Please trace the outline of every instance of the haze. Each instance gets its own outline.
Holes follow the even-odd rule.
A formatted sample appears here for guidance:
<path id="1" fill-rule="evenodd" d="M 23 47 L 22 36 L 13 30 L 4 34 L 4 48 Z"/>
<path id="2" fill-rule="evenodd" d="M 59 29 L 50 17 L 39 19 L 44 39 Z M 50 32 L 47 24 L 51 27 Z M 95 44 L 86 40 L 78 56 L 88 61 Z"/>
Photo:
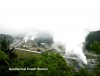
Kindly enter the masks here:
<path id="1" fill-rule="evenodd" d="M 98 30 L 100 29 L 99 24 L 100 26 L 100 2 L 96 0 L 87 0 L 89 1 L 85 0 L 81 2 L 80 0 L 66 0 L 49 0 L 51 1 L 44 0 L 40 1 L 26 0 L 19 0 L 15 1 L 11 0 L 0 0 L 0 33 L 13 34 L 20 34 L 29 32 L 33 31 L 32 32 L 36 31 L 35 32 L 39 31 L 40 32 L 42 31 L 49 32 L 53 33 L 55 42 L 56 41 L 60 41 L 66 45 L 66 49 L 71 50 L 75 50 L 73 51 L 79 55 L 82 51 L 76 49 L 77 47 L 81 47 L 82 45 L 82 41 L 83 43 L 88 32 L 94 30 Z M 82 54 L 81 56 L 83 57 Z M 84 62 L 86 63 L 85 60 Z"/>

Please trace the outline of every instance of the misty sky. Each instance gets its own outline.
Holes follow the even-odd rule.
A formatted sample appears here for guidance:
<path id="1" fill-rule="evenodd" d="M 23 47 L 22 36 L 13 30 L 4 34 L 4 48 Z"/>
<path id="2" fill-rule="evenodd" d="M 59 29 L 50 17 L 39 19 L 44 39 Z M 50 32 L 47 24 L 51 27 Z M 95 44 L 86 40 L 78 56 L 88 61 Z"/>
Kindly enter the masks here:
<path id="1" fill-rule="evenodd" d="M 91 30 L 91 29 L 94 30 L 99 29 L 100 21 L 100 2 L 99 2 L 96 0 L 85 0 L 81 2 L 80 0 L 49 0 L 51 1 L 43 0 L 16 0 L 18 1 L 12 0 L 0 0 L 0 33 L 22 33 L 32 31 L 48 31 L 54 33 L 55 36 L 56 34 L 56 41 L 57 39 L 58 38 L 64 40 L 65 38 L 73 40 L 72 39 L 73 37 L 77 37 L 79 41 L 81 41 L 83 36 L 83 35 L 87 35 L 85 33 Z M 65 37 L 64 39 L 62 38 Z"/>
<path id="2" fill-rule="evenodd" d="M 0 33 L 13 33 L 11 34 L 19 33 L 23 33 L 33 31 L 46 31 L 50 32 L 54 34 L 55 40 L 59 40 L 72 47 L 72 45 L 75 46 L 78 44 L 79 44 L 84 41 L 86 34 L 88 31 L 100 29 L 100 4 L 99 0 L 15 0 L 0 0 Z"/>

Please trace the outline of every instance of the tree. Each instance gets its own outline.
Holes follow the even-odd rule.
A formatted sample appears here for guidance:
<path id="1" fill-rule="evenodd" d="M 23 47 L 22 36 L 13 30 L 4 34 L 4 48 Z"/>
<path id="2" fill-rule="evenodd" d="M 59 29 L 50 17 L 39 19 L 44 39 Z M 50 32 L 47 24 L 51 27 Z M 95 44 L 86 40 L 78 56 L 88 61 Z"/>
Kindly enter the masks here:
<path id="1" fill-rule="evenodd" d="M 0 42 L 0 50 L 4 51 L 7 55 L 9 51 L 10 42 L 8 41 L 6 41 L 6 37 L 5 37 L 1 39 Z"/>
<path id="2" fill-rule="evenodd" d="M 81 68 L 77 73 L 76 71 L 75 76 L 93 76 L 91 72 L 86 68 Z"/>
<path id="3" fill-rule="evenodd" d="M 13 76 L 17 75 L 18 72 L 14 71 L 16 72 L 10 71 L 9 72 L 9 67 L 14 66 L 11 64 L 15 63 L 15 58 L 16 60 L 17 56 L 14 51 L 14 48 L 10 49 L 9 45 L 10 47 L 10 42 L 6 40 L 6 37 L 5 37 L 1 39 L 0 42 L 0 75 L 3 76 L 7 75 L 12 76 Z M 14 75 L 14 74 L 15 74 L 16 75 Z"/>
<path id="4" fill-rule="evenodd" d="M 9 66 L 9 64 L 8 59 L 9 59 L 8 55 L 7 55 L 2 51 L 0 49 L 0 66 Z"/>
<path id="5" fill-rule="evenodd" d="M 97 64 L 95 64 L 95 66 L 93 70 L 95 76 L 100 76 L 100 42 L 96 41 L 93 41 L 95 42 L 90 45 L 91 51 L 92 49 L 94 53 L 95 52 L 97 55 Z"/>
<path id="6" fill-rule="evenodd" d="M 47 66 L 48 70 L 46 73 L 48 73 L 45 75 L 54 76 L 72 76 L 72 74 L 73 76 L 72 71 L 67 64 L 64 58 L 59 54 L 55 52 L 52 52 L 48 53 L 50 52 L 47 52 L 43 53 L 43 56 L 41 60 L 41 66 L 39 67 L 45 67 L 46 68 Z"/>
<path id="7" fill-rule="evenodd" d="M 5 39 L 8 43 L 8 40 L 10 44 L 13 43 L 14 39 L 12 36 L 4 34 L 0 34 L 0 42 L 3 38 L 4 39 L 5 36 Z"/>
<path id="8" fill-rule="evenodd" d="M 96 64 L 93 65 L 95 65 L 92 72 L 93 72 L 92 75 L 93 76 L 100 76 L 100 30 L 98 31 L 93 31 L 88 34 L 85 40 L 85 45 L 84 45 L 86 50 L 88 50 L 97 54 L 97 58 L 96 57 L 97 62 L 96 60 Z"/>
<path id="9" fill-rule="evenodd" d="M 100 42 L 94 41 L 94 43 L 90 44 L 90 49 L 94 52 L 99 55 L 100 53 Z"/>
<path id="10" fill-rule="evenodd" d="M 90 49 L 90 44 L 94 43 L 94 41 L 96 41 L 100 42 L 100 31 L 94 31 L 90 32 L 86 37 L 84 46 L 85 48 L 85 49 L 90 51 L 91 47 Z"/>
<path id="11" fill-rule="evenodd" d="M 72 69 L 70 69 L 70 68 L 67 64 L 65 60 L 60 54 L 53 52 L 45 52 L 40 55 L 39 56 L 35 55 L 32 56 L 22 60 L 23 61 L 19 61 L 18 65 L 20 65 L 17 67 L 22 67 L 37 68 L 47 68 L 47 70 L 35 70 L 29 71 L 31 70 L 27 71 L 29 70 L 25 71 L 20 71 L 20 76 L 23 76 L 21 75 L 26 76 L 48 76 L 46 75 L 51 76 L 73 76 Z"/>
<path id="12" fill-rule="evenodd" d="M 1 39 L 0 44 L 0 50 L 6 53 L 6 55 L 8 55 L 10 60 L 8 61 L 12 63 L 12 61 L 16 59 L 17 57 L 17 55 L 15 53 L 14 48 L 10 49 L 10 42 L 6 40 L 6 37 L 5 37 Z"/>

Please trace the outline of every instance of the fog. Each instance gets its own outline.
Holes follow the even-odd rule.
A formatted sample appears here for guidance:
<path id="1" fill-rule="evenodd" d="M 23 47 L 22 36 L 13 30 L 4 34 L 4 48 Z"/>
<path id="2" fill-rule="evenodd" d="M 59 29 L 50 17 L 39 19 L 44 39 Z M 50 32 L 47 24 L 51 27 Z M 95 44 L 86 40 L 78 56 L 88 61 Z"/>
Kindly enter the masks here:
<path id="1" fill-rule="evenodd" d="M 52 0 L 48 1 L 44 0 L 43 1 L 37 0 L 38 1 L 26 0 L 19 0 L 15 1 L 11 0 L 0 0 L 0 33 L 9 34 L 21 34 L 31 32 L 49 32 L 53 34 L 55 43 L 57 41 L 58 41 L 62 42 L 66 47 L 66 54 L 73 52 L 74 53 L 85 63 L 87 63 L 86 60 L 85 56 L 81 48 L 86 36 L 89 31 L 98 30 L 100 29 L 100 2 L 99 2 L 96 0 L 88 0 L 88 3 L 87 0 L 82 1 L 78 0 L 72 0 L 68 1 L 62 0 Z"/>

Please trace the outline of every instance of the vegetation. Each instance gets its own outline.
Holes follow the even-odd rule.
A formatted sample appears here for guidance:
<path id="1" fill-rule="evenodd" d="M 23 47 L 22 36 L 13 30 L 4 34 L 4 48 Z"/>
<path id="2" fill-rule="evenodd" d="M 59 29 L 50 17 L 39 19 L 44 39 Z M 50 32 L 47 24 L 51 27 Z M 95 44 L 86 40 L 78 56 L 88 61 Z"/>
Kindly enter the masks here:
<path id="1" fill-rule="evenodd" d="M 36 56 L 36 55 L 31 56 L 26 59 L 21 60 L 21 61 L 17 64 L 21 66 L 18 67 L 22 67 L 35 68 L 47 68 L 47 70 L 42 70 L 28 71 L 23 71 L 23 76 L 28 76 L 26 75 L 34 76 L 32 75 L 39 76 L 48 76 L 46 75 L 51 76 L 57 76 L 55 75 L 60 76 L 64 76 L 71 75 L 71 71 L 69 67 L 67 66 L 66 62 L 63 58 L 62 56 L 61 56 L 57 53 L 52 53 L 54 52 L 48 53 L 50 52 L 46 52 L 41 55 Z M 19 73 L 22 74 L 22 72 Z"/>
<path id="2" fill-rule="evenodd" d="M 100 76 L 100 42 L 94 41 L 95 42 L 90 45 L 91 50 L 92 50 L 98 55 L 97 59 L 97 63 L 93 70 L 94 70 L 95 74 L 95 76 Z"/>
<path id="3" fill-rule="evenodd" d="M 72 75 L 71 70 L 64 59 L 61 55 L 55 52 L 45 52 L 41 54 L 39 54 L 35 55 L 37 54 L 22 53 L 26 55 L 21 56 L 22 54 L 21 50 L 19 54 L 17 50 L 15 52 L 14 48 L 12 49 L 9 48 L 9 44 L 10 46 L 9 42 L 8 42 L 4 39 L 6 38 L 2 39 L 0 44 L 1 44 L 0 50 L 1 48 L 0 55 L 0 75 L 2 75 L 2 76 L 6 74 L 10 76 L 17 76 L 15 75 L 20 76 L 47 76 L 47 75 L 51 76 L 55 76 L 55 75 L 59 76 L 63 76 Z M 44 68 L 46 68 L 46 70 L 33 70 L 17 71 L 12 71 L 8 69 L 11 68 L 15 68 L 13 67 L 18 68 L 41 68 L 39 69 Z M 4 70 L 6 71 L 3 71 Z"/>
<path id="4" fill-rule="evenodd" d="M 100 42 L 100 31 L 94 31 L 90 32 L 87 36 L 85 40 L 85 46 L 84 44 L 85 48 L 86 49 L 90 51 L 90 44 L 94 43 L 94 41 L 96 41 Z"/>
<path id="5" fill-rule="evenodd" d="M 93 68 L 89 68 L 86 66 L 82 68 L 78 68 L 75 66 L 71 66 L 67 64 L 67 60 L 66 62 L 65 60 L 60 54 L 53 50 L 56 50 L 54 49 L 45 49 L 48 50 L 40 54 L 38 54 L 26 51 L 19 50 L 15 50 L 13 47 L 12 49 L 8 46 L 10 46 L 10 42 L 6 40 L 6 37 L 5 37 L 1 39 L 0 44 L 0 76 L 6 76 L 4 75 L 13 76 L 48 76 L 46 75 L 51 76 L 100 76 L 100 60 L 99 55 L 97 59 L 97 63 Z M 96 54 L 100 55 L 100 42 L 96 41 L 94 41 L 94 42 L 90 44 L 90 49 L 96 53 Z M 22 68 L 26 70 L 9 70 L 9 68 Z M 59 49 L 65 49 L 61 46 L 58 46 Z M 47 45 L 48 41 L 48 39 L 46 43 Z M 44 42 L 45 44 L 45 41 Z M 77 63 L 76 64 L 77 66 Z"/>
<path id="6" fill-rule="evenodd" d="M 4 39 L 5 36 L 5 40 L 8 41 L 10 42 L 8 43 L 13 43 L 14 39 L 12 36 L 3 34 L 0 34 L 0 40 L 1 42 L 3 38 Z"/>
<path id="7" fill-rule="evenodd" d="M 2 76 L 6 75 L 13 76 L 11 75 L 15 76 L 14 73 L 17 75 L 16 72 L 11 71 L 13 72 L 11 72 L 10 73 L 9 68 L 11 65 L 12 67 L 15 62 L 17 57 L 17 56 L 14 52 L 14 48 L 10 49 L 9 47 L 10 45 L 10 41 L 7 41 L 5 35 L 4 38 L 3 37 L 0 41 L 0 75 Z"/>
<path id="8" fill-rule="evenodd" d="M 94 59 L 96 59 L 96 63 L 94 68 L 92 70 L 92 75 L 90 76 L 100 76 L 100 31 L 92 31 L 94 32 L 90 32 L 86 38 L 85 42 L 86 40 L 85 44 L 86 42 L 85 47 L 85 49 L 89 50 L 89 51 L 94 53 L 98 56 Z"/>
<path id="9" fill-rule="evenodd" d="M 95 42 L 90 45 L 90 49 L 98 55 L 100 54 L 100 42 L 94 41 Z"/>

